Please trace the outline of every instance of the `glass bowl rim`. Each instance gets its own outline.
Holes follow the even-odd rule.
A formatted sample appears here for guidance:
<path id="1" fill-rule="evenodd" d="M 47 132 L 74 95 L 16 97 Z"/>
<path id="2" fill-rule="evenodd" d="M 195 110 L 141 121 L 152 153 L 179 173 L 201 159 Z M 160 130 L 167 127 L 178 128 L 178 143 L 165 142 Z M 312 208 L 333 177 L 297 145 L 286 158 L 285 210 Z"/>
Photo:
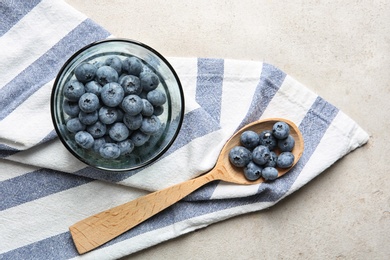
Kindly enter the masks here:
<path id="1" fill-rule="evenodd" d="M 176 139 L 181 129 L 183 123 L 185 110 L 185 103 L 183 87 L 179 78 L 175 70 L 165 57 L 153 48 L 139 41 L 123 38 L 110 38 L 102 40 L 98 40 L 84 46 L 70 56 L 61 67 L 56 76 L 53 85 L 51 93 L 50 104 L 51 118 L 56 133 L 61 142 L 70 153 L 79 160 L 87 165 L 96 169 L 111 172 L 123 172 L 136 170 L 153 163 L 159 159 L 172 145 Z M 178 88 L 181 106 L 179 111 L 180 115 L 177 124 L 177 128 L 165 147 L 150 159 L 134 166 L 121 169 L 114 169 L 92 164 L 77 153 L 70 147 L 64 138 L 56 120 L 56 106 L 55 102 L 56 98 L 56 91 L 61 77 L 70 63 L 78 56 L 85 51 L 95 46 L 111 42 L 117 42 L 133 44 L 150 51 L 154 55 L 155 55 L 166 65 L 173 76 Z"/>

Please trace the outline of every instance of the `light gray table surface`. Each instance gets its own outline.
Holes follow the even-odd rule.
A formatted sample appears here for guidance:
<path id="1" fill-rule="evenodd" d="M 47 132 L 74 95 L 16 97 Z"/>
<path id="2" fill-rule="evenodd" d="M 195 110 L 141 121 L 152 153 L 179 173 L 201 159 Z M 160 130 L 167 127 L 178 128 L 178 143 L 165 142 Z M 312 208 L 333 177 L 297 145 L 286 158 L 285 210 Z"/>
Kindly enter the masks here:
<path id="1" fill-rule="evenodd" d="M 284 1 L 233 0 L 213 1 L 201 0 L 149 1 L 65 0 L 72 6 L 82 12 L 117 36 L 137 40 L 148 44 L 167 57 L 208 57 L 263 61 L 275 65 L 339 108 L 357 122 L 371 137 L 368 144 L 346 156 L 301 189 L 268 210 L 244 215 L 220 222 L 203 229 L 187 234 L 132 255 L 127 259 L 390 259 L 390 130 L 390 2 L 385 0 L 320 1 L 316 0 Z"/>

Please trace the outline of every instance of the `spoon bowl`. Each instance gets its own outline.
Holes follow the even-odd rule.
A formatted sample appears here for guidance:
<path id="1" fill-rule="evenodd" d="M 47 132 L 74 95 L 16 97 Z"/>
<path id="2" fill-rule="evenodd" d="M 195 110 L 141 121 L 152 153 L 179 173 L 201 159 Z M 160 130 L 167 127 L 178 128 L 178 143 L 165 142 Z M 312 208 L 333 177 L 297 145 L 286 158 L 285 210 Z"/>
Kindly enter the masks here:
<path id="1" fill-rule="evenodd" d="M 293 164 L 290 168 L 284 169 L 278 168 L 278 177 L 282 176 L 290 170 L 298 161 L 303 153 L 304 145 L 303 137 L 298 128 L 294 123 L 288 120 L 280 118 L 271 118 L 257 121 L 247 125 L 239 130 L 227 141 L 222 150 L 214 168 L 207 173 L 198 177 L 149 194 L 134 200 L 99 213 L 78 222 L 69 228 L 75 245 L 81 255 L 102 245 L 132 228 L 165 209 L 204 185 L 215 180 L 221 180 L 233 183 L 247 185 L 256 184 L 266 181 L 262 178 L 255 181 L 250 181 L 246 179 L 243 172 L 243 168 L 239 168 L 232 165 L 229 160 L 229 151 L 235 146 L 240 145 L 240 136 L 244 131 L 251 130 L 259 133 L 265 130 L 270 130 L 275 123 L 279 121 L 285 121 L 290 127 L 290 134 L 295 140 L 295 145 L 292 152 L 295 158 Z"/>
<path id="2" fill-rule="evenodd" d="M 301 156 L 303 152 L 304 148 L 304 143 L 302 135 L 297 126 L 292 122 L 288 120 L 280 118 L 270 118 L 262 120 L 256 121 L 245 126 L 236 132 L 226 143 L 221 152 L 214 169 L 220 168 L 223 172 L 223 173 L 220 179 L 229 182 L 239 184 L 245 184 L 247 185 L 256 184 L 266 181 L 262 178 L 255 181 L 251 181 L 246 179 L 243 173 L 243 168 L 236 167 L 230 163 L 229 158 L 229 151 L 235 146 L 240 145 L 240 137 L 243 132 L 250 130 L 255 132 L 260 133 L 265 130 L 271 130 L 274 124 L 280 121 L 284 121 L 289 125 L 290 129 L 290 135 L 295 139 L 295 145 L 292 151 L 295 158 L 292 166 L 288 168 L 281 168 L 277 167 L 278 173 L 278 178 L 282 176 L 286 173 L 297 163 Z M 280 153 L 279 149 L 276 149 L 276 153 L 279 154 Z"/>

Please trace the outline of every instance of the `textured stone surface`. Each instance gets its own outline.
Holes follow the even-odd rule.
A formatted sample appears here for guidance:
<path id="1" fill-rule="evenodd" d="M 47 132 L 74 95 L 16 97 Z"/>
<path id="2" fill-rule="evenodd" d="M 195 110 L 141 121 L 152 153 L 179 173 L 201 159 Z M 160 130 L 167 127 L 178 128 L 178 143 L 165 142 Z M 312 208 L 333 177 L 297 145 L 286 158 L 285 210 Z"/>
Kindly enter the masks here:
<path id="1" fill-rule="evenodd" d="M 390 95 L 390 4 L 387 0 L 316 1 L 275 1 L 235 0 L 215 1 L 200 0 L 194 1 L 149 1 L 65 0 L 70 4 L 87 15 L 117 36 L 138 40 L 152 46 L 166 56 L 215 57 L 265 61 L 280 68 L 338 107 L 360 124 L 371 136 L 369 143 L 341 160 L 300 190 L 270 209 L 227 220 L 132 255 L 131 259 L 336 259 L 387 259 L 390 254 L 390 165 L 387 160 L 389 137 L 390 105 L 388 99 Z"/>

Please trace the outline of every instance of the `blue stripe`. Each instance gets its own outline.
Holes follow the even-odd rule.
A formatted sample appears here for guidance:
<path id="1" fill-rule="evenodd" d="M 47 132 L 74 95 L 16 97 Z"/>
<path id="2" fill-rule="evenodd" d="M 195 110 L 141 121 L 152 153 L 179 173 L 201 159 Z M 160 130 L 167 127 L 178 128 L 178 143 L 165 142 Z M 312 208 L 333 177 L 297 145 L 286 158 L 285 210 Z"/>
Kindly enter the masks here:
<path id="1" fill-rule="evenodd" d="M 60 234 L 59 234 L 31 244 L 12 250 L 0 255 L 0 260 L 12 260 L 19 259 L 28 260 L 45 259 L 47 260 L 51 259 L 56 260 L 69 259 L 78 256 L 78 254 L 73 243 L 71 236 L 69 232 L 65 232 Z"/>
<path id="2" fill-rule="evenodd" d="M 180 148 L 186 145 L 197 138 L 204 136 L 215 131 L 220 130 L 220 126 L 219 123 L 214 121 L 209 113 L 202 108 L 198 108 L 186 114 L 183 120 L 183 124 L 177 139 L 172 146 L 168 151 L 166 155 L 168 155 Z"/>
<path id="3" fill-rule="evenodd" d="M 93 22 L 89 19 L 87 19 L 72 31 L 37 60 L 1 89 L 0 90 L 0 121 L 8 115 L 36 91 L 48 82 L 54 78 L 66 60 L 75 52 L 84 46 L 94 41 L 108 37 L 109 33 Z"/>
<path id="4" fill-rule="evenodd" d="M 36 144 L 39 145 L 45 143 L 49 141 L 51 141 L 55 139 L 56 137 L 57 139 L 57 134 L 55 130 L 54 129 L 52 130 L 38 143 Z"/>
<path id="5" fill-rule="evenodd" d="M 4 35 L 7 31 L 11 28 L 28 13 L 42 0 L 31 0 L 27 1 L 23 0 L 2 0 L 0 3 L 0 18 L 1 16 L 0 25 L 0 36 Z"/>
<path id="6" fill-rule="evenodd" d="M 131 176 L 140 171 L 141 170 L 136 170 L 128 172 L 121 172 L 115 173 L 101 170 L 93 168 L 94 167 L 87 167 L 83 169 L 73 173 L 75 175 L 89 178 L 97 180 L 101 180 L 111 182 L 118 182 L 130 176 Z"/>
<path id="7" fill-rule="evenodd" d="M 247 114 L 238 127 L 237 130 L 250 123 L 259 119 L 276 93 L 279 89 L 283 82 L 287 74 L 270 64 L 264 63 L 263 65 L 262 72 L 260 77 L 260 81 L 255 92 L 249 109 Z"/>
<path id="8" fill-rule="evenodd" d="M 184 201 L 189 202 L 195 202 L 200 201 L 209 200 L 220 182 L 221 181 L 213 181 L 203 186 L 197 190 L 196 190 L 182 199 L 183 203 Z"/>
<path id="9" fill-rule="evenodd" d="M 224 59 L 213 59 L 199 58 L 197 66 L 198 71 L 197 82 L 196 95 L 195 99 L 200 106 L 207 111 L 216 122 L 220 123 L 221 109 L 222 93 L 222 89 L 224 73 Z"/>
<path id="10" fill-rule="evenodd" d="M 17 153 L 18 151 L 19 153 L 19 150 L 11 147 L 4 144 L 0 144 L 0 158 L 4 158 L 12 155 Z"/>
<path id="11" fill-rule="evenodd" d="M 48 169 L 38 169 L 40 170 L 33 171 L 17 177 L 0 182 L 0 198 L 8 198 L 0 200 L 0 211 L 31 201 L 59 192 L 91 182 L 93 180 L 85 177 L 75 176 L 70 174 Z"/>

